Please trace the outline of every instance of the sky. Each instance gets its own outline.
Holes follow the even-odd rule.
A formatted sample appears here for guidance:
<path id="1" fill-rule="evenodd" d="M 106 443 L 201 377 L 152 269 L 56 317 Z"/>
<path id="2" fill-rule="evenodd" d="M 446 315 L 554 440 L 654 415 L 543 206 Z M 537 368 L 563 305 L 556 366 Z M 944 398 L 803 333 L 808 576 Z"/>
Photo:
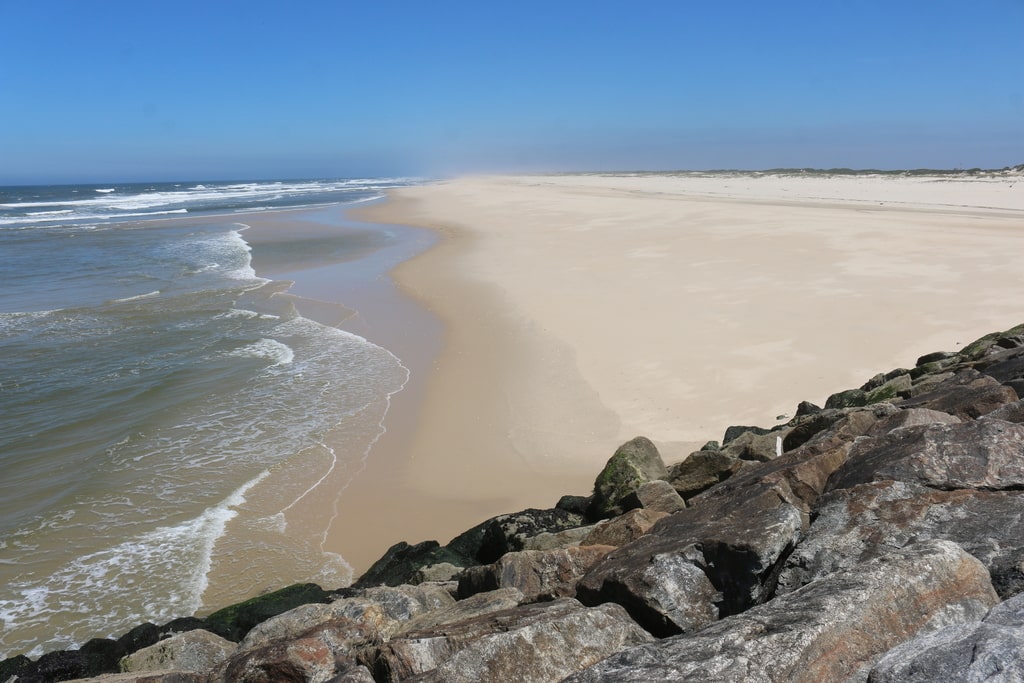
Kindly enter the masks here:
<path id="1" fill-rule="evenodd" d="M 509 0 L 307 1 L 222 0 L 0 0 L 0 184 L 208 179 L 311 178 L 395 175 L 437 176 L 490 171 L 648 170 L 803 167 L 896 168 L 996 168 L 1024 163 L 1024 0 L 781 0 Z"/>

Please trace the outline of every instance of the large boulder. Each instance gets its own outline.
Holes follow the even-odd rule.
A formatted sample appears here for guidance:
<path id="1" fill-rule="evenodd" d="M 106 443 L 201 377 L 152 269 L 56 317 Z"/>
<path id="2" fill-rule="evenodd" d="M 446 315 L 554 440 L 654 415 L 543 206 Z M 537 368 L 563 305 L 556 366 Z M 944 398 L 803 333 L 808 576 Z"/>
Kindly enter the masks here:
<path id="1" fill-rule="evenodd" d="M 915 407 L 931 409 L 949 413 L 966 420 L 977 418 L 1019 398 L 1014 390 L 995 379 L 970 368 L 965 368 L 928 391 L 905 400 L 901 405 L 906 408 Z"/>
<path id="2" fill-rule="evenodd" d="M 668 513 L 658 512 L 640 508 L 629 511 L 606 522 L 594 526 L 580 545 L 602 545 L 618 547 L 625 545 L 648 533 L 659 520 L 667 517 Z"/>
<path id="3" fill-rule="evenodd" d="M 847 461 L 829 479 L 828 488 L 832 490 L 851 487 L 871 481 L 890 480 L 906 481 L 941 489 L 972 488 L 994 490 L 1024 488 L 1024 425 L 989 419 L 969 421 L 961 424 L 921 425 L 894 430 L 882 436 L 858 441 L 851 449 Z"/>
<path id="4" fill-rule="evenodd" d="M 735 613 L 770 598 L 774 589 L 774 573 L 780 560 L 793 548 L 808 522 L 805 512 L 784 483 L 772 484 L 755 480 L 725 496 L 715 497 L 660 520 L 649 533 L 607 555 L 591 569 L 577 585 L 577 597 L 586 604 L 621 603 L 639 623 L 656 636 L 663 636 L 700 629 L 723 614 Z"/>
<path id="5" fill-rule="evenodd" d="M 666 476 L 667 480 L 684 499 L 694 496 L 737 473 L 743 466 L 744 462 L 719 451 L 702 450 L 691 453 L 685 460 L 670 467 Z"/>
<path id="6" fill-rule="evenodd" d="M 636 437 L 618 448 L 595 481 L 593 494 L 588 513 L 589 518 L 596 520 L 615 516 L 625 511 L 620 502 L 645 482 L 666 478 L 667 470 L 655 445 L 646 437 Z"/>
<path id="7" fill-rule="evenodd" d="M 1018 596 L 994 607 L 982 621 L 948 626 L 938 631 L 918 636 L 892 649 L 881 658 L 871 671 L 868 679 L 869 683 L 932 683 L 936 681 L 957 681 L 963 683 L 979 683 L 1014 682 L 1024 680 L 1024 657 L 1020 656 L 1024 648 L 1024 596 Z"/>
<path id="8" fill-rule="evenodd" d="M 398 681 L 402 680 L 475 683 L 479 681 L 555 682 L 626 647 L 652 641 L 651 636 L 629 619 L 628 615 L 616 604 L 587 609 L 571 598 L 564 598 L 553 602 L 520 606 L 437 628 L 409 632 L 380 646 L 374 661 L 374 671 L 378 681 Z"/>
<path id="9" fill-rule="evenodd" d="M 398 637 L 412 631 L 422 631 L 475 618 L 516 607 L 526 601 L 523 593 L 516 588 L 502 588 L 484 592 L 476 593 L 446 607 L 433 610 L 417 616 L 401 624 L 394 636 Z"/>
<path id="10" fill-rule="evenodd" d="M 921 485 L 895 481 L 879 481 L 835 491 L 821 497 L 808 533 L 787 560 L 780 574 L 778 592 L 786 593 L 841 569 L 848 569 L 889 549 L 902 547 L 912 542 L 935 539 L 953 540 L 982 562 L 991 574 L 994 587 L 1000 595 L 1006 597 L 1024 590 L 1024 495 L 1019 491 L 935 490 Z"/>
<path id="11" fill-rule="evenodd" d="M 197 629 L 176 635 L 124 657 L 120 662 L 120 669 L 124 672 L 182 671 L 205 672 L 227 658 L 236 648 L 236 644 L 228 640 L 207 631 Z"/>
<path id="12" fill-rule="evenodd" d="M 206 617 L 204 628 L 222 637 L 235 642 L 241 640 L 252 627 L 270 618 L 303 604 L 328 602 L 331 598 L 330 594 L 314 583 L 295 584 L 273 592 L 253 598 L 219 610 Z"/>
<path id="13" fill-rule="evenodd" d="M 421 571 L 425 568 L 442 564 L 449 564 L 459 567 L 469 566 L 473 562 L 458 552 L 442 546 L 436 541 L 431 540 L 412 545 L 405 542 L 400 542 L 392 546 L 352 585 L 356 588 L 364 588 L 383 585 L 394 586 L 413 583 Z"/>
<path id="14" fill-rule="evenodd" d="M 476 587 L 487 589 L 514 588 L 521 592 L 525 601 L 549 600 L 560 597 L 574 597 L 576 590 L 576 583 L 593 565 L 614 549 L 610 546 L 589 545 L 543 551 L 524 551 L 507 553 L 491 565 L 479 567 L 465 574 L 459 584 L 459 596 L 465 596 L 476 592 Z"/>
<path id="15" fill-rule="evenodd" d="M 530 539 L 545 533 L 549 534 L 583 526 L 586 522 L 581 515 L 557 508 L 551 509 L 529 509 L 514 513 L 502 515 L 489 520 L 484 532 L 476 558 L 480 563 L 487 564 L 492 563 L 506 553 L 523 550 Z"/>
<path id="16" fill-rule="evenodd" d="M 685 508 L 685 502 L 669 482 L 661 480 L 654 480 L 642 484 L 632 493 L 622 499 L 622 506 L 627 509 L 634 509 L 641 508 L 657 512 L 662 512 L 670 514 Z"/>
<path id="17" fill-rule="evenodd" d="M 666 681 L 805 683 L 862 679 L 867 669 L 885 652 L 918 633 L 981 618 L 997 600 L 983 565 L 956 545 L 944 540 L 912 545 L 812 583 L 799 590 L 715 623 L 696 633 L 680 635 L 622 651 L 567 679 L 566 683 Z"/>

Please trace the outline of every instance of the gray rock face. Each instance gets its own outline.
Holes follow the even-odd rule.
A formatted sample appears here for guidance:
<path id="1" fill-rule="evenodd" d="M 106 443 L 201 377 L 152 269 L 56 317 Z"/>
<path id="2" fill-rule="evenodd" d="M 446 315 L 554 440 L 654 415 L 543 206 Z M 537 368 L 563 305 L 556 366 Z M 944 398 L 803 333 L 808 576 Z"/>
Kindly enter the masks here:
<path id="1" fill-rule="evenodd" d="M 778 593 L 789 592 L 840 569 L 847 569 L 890 549 L 902 547 L 912 542 L 935 539 L 954 541 L 982 562 L 990 572 L 996 592 L 1005 597 L 1024 590 L 1024 577 L 1021 567 L 1024 562 L 1024 492 L 962 490 L 939 491 L 915 484 L 893 481 L 880 481 L 835 491 L 820 498 L 814 521 L 805 537 L 786 561 L 779 578 Z"/>
<path id="2" fill-rule="evenodd" d="M 201 630 L 192 630 L 172 637 L 140 650 L 123 658 L 120 663 L 121 670 L 127 673 L 161 671 L 183 671 L 202 672 L 212 668 L 228 657 L 237 648 L 236 644 L 207 631 Z"/>
<path id="3" fill-rule="evenodd" d="M 912 545 L 812 583 L 795 592 L 715 623 L 697 633 L 675 636 L 656 643 L 627 649 L 567 679 L 567 683 L 676 681 L 814 683 L 845 680 L 869 666 L 892 647 L 921 632 L 979 619 L 997 600 L 983 565 L 954 544 L 943 540 Z"/>
<path id="4" fill-rule="evenodd" d="M 674 465 L 668 469 L 667 480 L 684 499 L 691 497 L 730 477 L 741 469 L 744 463 L 717 450 L 713 451 L 702 450 L 692 453 L 683 461 Z"/>
<path id="5" fill-rule="evenodd" d="M 622 499 L 632 493 L 644 482 L 666 478 L 667 470 L 655 445 L 649 440 L 643 437 L 637 437 L 618 448 L 595 481 L 594 492 L 587 515 L 594 520 L 615 516 L 625 511 L 621 504 Z"/>
<path id="6" fill-rule="evenodd" d="M 349 619 L 339 618 L 319 624 L 308 630 L 294 636 L 250 649 L 238 651 L 214 669 L 209 678 L 210 682 L 237 683 L 267 683 L 271 681 L 285 683 L 315 681 L 325 682 L 360 666 L 355 657 L 358 652 L 378 641 L 379 636 L 372 628 Z"/>
<path id="7" fill-rule="evenodd" d="M 996 606 L 981 622 L 949 626 L 933 633 L 919 636 L 889 651 L 870 672 L 869 683 L 932 683 L 936 681 L 956 681 L 966 683 L 1014 683 L 1024 680 L 1024 657 L 1020 656 L 1024 648 L 1024 596 L 1018 596 Z"/>
<path id="8" fill-rule="evenodd" d="M 778 455 L 778 445 L 780 440 L 784 440 L 789 434 L 789 428 L 781 428 L 762 434 L 748 431 L 741 434 L 721 448 L 721 454 L 740 460 L 765 462 L 775 459 Z"/>
<path id="9" fill-rule="evenodd" d="M 551 550 L 559 548 L 566 548 L 579 545 L 594 530 L 595 524 L 581 527 L 572 528 L 557 532 L 543 532 L 537 535 L 524 539 L 522 550 Z"/>
<path id="10" fill-rule="evenodd" d="M 381 585 L 394 586 L 412 583 L 423 568 L 445 563 L 461 567 L 471 564 L 470 560 L 461 554 L 446 547 L 441 547 L 437 541 L 430 540 L 413 545 L 403 542 L 396 543 L 353 584 L 357 589 Z"/>
<path id="11" fill-rule="evenodd" d="M 983 419 L 997 419 L 1020 424 L 1024 424 L 1024 399 L 1011 403 L 1007 404 L 985 415 Z"/>
<path id="12" fill-rule="evenodd" d="M 685 503 L 672 485 L 666 481 L 660 480 L 643 483 L 632 493 L 626 496 L 621 503 L 623 507 L 629 509 L 641 508 L 670 514 L 685 508 Z"/>
<path id="13" fill-rule="evenodd" d="M 995 490 L 1024 487 L 1024 426 L 997 420 L 972 420 L 963 424 L 945 425 L 923 425 L 896 430 L 880 437 L 858 441 L 851 449 L 847 461 L 828 481 L 829 490 L 847 488 L 871 481 L 888 480 L 906 481 L 941 489 L 971 488 Z"/>
<path id="14" fill-rule="evenodd" d="M 633 509 L 600 525 L 595 525 L 582 542 L 581 545 L 605 545 L 619 547 L 631 542 L 650 531 L 656 522 L 666 517 L 667 513 L 641 509 Z"/>
<path id="15" fill-rule="evenodd" d="M 523 550 L 528 540 L 543 533 L 556 533 L 585 525 L 585 519 L 580 515 L 556 508 L 554 509 L 529 509 L 519 512 L 499 516 L 487 521 L 476 558 L 483 564 L 492 563 L 506 553 Z"/>
<path id="16" fill-rule="evenodd" d="M 560 597 L 574 597 L 577 581 L 597 562 L 615 549 L 611 546 L 589 545 L 548 551 L 524 551 L 506 554 L 488 568 L 493 575 L 493 583 L 499 588 L 514 588 L 521 591 L 526 601 L 548 600 Z"/>
<path id="17" fill-rule="evenodd" d="M 486 592 L 478 593 L 457 602 L 447 607 L 427 612 L 401 624 L 395 635 L 397 637 L 412 631 L 432 629 L 442 625 L 460 622 L 515 607 L 525 601 L 523 593 L 516 588 L 503 588 Z"/>
<path id="18" fill-rule="evenodd" d="M 903 402 L 903 407 L 922 407 L 949 413 L 966 420 L 977 418 L 1018 399 L 1015 391 L 989 376 L 983 375 L 976 370 L 969 368 L 962 370 L 925 393 L 917 395 Z"/>
<path id="19" fill-rule="evenodd" d="M 380 647 L 375 662 L 375 673 L 378 681 L 435 681 L 449 683 L 489 681 L 555 682 L 624 648 L 654 640 L 635 624 L 618 605 L 606 605 L 587 609 L 573 599 L 565 598 L 549 603 L 526 605 L 449 625 L 435 630 L 413 631 Z"/>
<path id="20" fill-rule="evenodd" d="M 663 636 L 700 629 L 721 615 L 740 611 L 769 598 L 774 589 L 774 571 L 778 560 L 793 547 L 807 524 L 807 518 L 786 487 L 753 480 L 747 486 L 732 490 L 732 495 L 712 498 L 663 519 L 645 536 L 612 552 L 590 570 L 577 585 L 577 595 L 586 605 L 612 601 L 624 605 L 637 621 L 653 634 Z"/>

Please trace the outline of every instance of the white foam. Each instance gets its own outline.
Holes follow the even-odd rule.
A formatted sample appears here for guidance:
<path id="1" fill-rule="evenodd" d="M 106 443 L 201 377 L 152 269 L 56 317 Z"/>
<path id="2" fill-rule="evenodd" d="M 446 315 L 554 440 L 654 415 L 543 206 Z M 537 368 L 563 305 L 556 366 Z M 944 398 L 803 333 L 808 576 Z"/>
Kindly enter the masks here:
<path id="1" fill-rule="evenodd" d="M 156 297 L 161 294 L 160 290 L 156 290 L 151 292 L 123 298 L 113 300 L 109 303 L 120 303 Z"/>
<path id="2" fill-rule="evenodd" d="M 97 193 L 101 193 L 106 194 L 115 192 L 117 190 L 114 188 L 100 188 L 95 190 Z"/>
<path id="3" fill-rule="evenodd" d="M 263 338 L 255 342 L 229 352 L 230 356 L 264 358 L 271 361 L 273 366 L 287 365 L 292 363 L 294 359 L 294 352 L 288 345 L 273 339 Z"/>

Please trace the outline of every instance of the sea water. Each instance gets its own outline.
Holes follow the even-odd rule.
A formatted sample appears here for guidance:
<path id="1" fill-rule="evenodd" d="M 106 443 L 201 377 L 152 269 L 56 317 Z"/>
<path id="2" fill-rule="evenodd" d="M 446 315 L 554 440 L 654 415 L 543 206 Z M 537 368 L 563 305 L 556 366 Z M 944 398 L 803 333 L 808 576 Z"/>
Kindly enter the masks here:
<path id="1" fill-rule="evenodd" d="M 331 519 L 307 535 L 287 528 L 286 513 L 330 477 L 332 487 L 345 486 L 380 433 L 391 395 L 402 388 L 409 374 L 394 354 L 359 337 L 302 316 L 286 283 L 262 278 L 254 270 L 243 224 L 231 219 L 232 212 L 368 200 L 408 179 L 336 181 L 81 186 L 0 188 L 0 658 L 74 646 L 92 637 L 115 636 L 146 620 L 158 623 L 202 609 L 212 563 L 249 561 L 246 590 L 260 587 L 262 563 L 287 562 L 293 576 L 341 586 L 351 573 L 343 558 L 324 553 L 320 539 Z M 209 217 L 185 222 L 140 220 L 189 214 Z M 327 434 L 341 435 L 343 452 L 328 444 Z M 236 540 L 224 532 L 245 517 Z"/>

